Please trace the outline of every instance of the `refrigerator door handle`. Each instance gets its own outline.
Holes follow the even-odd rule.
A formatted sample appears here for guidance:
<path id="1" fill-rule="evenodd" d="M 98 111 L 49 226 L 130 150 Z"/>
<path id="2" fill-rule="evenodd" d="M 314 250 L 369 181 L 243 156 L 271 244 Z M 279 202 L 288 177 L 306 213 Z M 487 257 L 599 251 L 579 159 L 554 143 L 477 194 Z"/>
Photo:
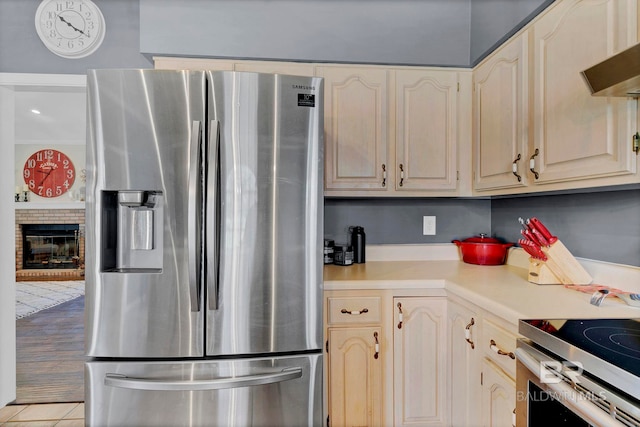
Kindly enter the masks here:
<path id="1" fill-rule="evenodd" d="M 201 196 L 199 183 L 201 166 L 200 158 L 201 146 L 201 121 L 193 121 L 192 124 L 189 152 L 188 191 L 189 193 L 187 228 L 188 238 L 188 253 L 189 285 L 191 305 L 191 311 L 196 312 L 200 311 L 201 256 L 202 248 L 201 249 L 200 228 L 201 206 L 200 200 Z"/>
<path id="2" fill-rule="evenodd" d="M 218 291 L 220 260 L 220 232 L 221 228 L 220 213 L 220 164 L 219 145 L 220 137 L 219 120 L 211 120 L 209 130 L 209 134 L 207 148 L 207 176 L 206 233 L 207 260 L 206 261 L 206 276 L 208 307 L 209 310 L 217 310 L 219 305 L 218 296 Z"/>
<path id="3" fill-rule="evenodd" d="M 302 368 L 296 367 L 294 368 L 286 368 L 281 371 L 268 373 L 234 377 L 227 377 L 203 380 L 170 380 L 165 377 L 161 378 L 140 378 L 111 373 L 106 373 L 104 383 L 107 386 L 129 389 L 153 391 L 201 391 L 226 389 L 255 386 L 282 382 L 302 377 Z"/>

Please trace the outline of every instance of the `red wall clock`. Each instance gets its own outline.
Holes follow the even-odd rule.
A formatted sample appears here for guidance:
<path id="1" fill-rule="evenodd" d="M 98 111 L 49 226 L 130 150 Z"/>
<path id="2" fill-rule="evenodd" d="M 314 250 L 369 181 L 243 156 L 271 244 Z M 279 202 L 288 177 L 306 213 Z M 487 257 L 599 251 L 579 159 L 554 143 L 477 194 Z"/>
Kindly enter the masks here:
<path id="1" fill-rule="evenodd" d="M 65 193 L 72 187 L 75 180 L 75 169 L 71 160 L 62 152 L 52 149 L 42 149 L 32 154 L 25 163 L 23 170 L 23 176 L 24 180 L 31 192 L 41 197 L 50 198 L 61 196 Z"/>

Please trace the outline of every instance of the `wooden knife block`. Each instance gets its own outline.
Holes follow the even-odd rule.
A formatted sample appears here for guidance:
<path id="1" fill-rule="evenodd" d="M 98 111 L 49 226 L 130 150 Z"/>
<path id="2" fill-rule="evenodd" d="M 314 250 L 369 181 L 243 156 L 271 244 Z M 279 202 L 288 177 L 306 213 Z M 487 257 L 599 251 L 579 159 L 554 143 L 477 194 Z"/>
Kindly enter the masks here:
<path id="1" fill-rule="evenodd" d="M 592 283 L 593 279 L 588 273 L 569 251 L 560 240 L 558 240 L 549 247 L 543 247 L 542 251 L 546 254 L 548 259 L 544 261 L 532 258 L 529 259 L 529 268 L 528 281 L 538 284 L 569 284 L 584 285 Z"/>

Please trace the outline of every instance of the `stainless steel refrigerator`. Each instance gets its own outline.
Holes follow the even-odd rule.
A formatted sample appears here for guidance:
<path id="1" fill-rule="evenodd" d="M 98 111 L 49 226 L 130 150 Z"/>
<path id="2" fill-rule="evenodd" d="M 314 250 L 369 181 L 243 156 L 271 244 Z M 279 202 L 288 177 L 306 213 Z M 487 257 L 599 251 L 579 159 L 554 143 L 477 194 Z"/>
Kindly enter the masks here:
<path id="1" fill-rule="evenodd" d="M 88 105 L 85 326 L 87 363 L 85 367 L 85 419 L 88 426 L 316 426 L 322 424 L 322 258 L 323 82 L 321 78 L 234 72 L 147 70 L 88 70 Z"/>

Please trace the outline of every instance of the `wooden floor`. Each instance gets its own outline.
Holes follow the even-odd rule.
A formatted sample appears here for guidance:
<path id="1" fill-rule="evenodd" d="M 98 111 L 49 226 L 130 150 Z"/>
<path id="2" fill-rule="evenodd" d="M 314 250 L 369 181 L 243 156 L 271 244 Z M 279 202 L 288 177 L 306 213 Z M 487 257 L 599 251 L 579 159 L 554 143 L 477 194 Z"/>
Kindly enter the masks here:
<path id="1" fill-rule="evenodd" d="M 84 396 L 84 295 L 77 298 L 16 321 L 17 353 L 17 404 L 61 402 L 84 402 Z"/>

